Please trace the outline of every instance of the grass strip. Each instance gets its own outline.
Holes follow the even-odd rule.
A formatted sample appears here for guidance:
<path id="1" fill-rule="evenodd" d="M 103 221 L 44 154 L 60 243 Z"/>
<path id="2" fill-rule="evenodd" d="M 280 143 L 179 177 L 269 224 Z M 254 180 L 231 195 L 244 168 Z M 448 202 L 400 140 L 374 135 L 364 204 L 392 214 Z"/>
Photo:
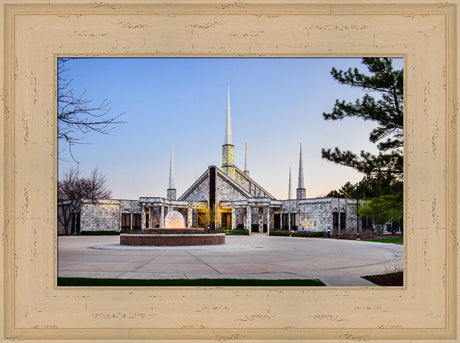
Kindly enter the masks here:
<path id="1" fill-rule="evenodd" d="M 379 275 L 375 275 L 363 276 L 363 278 L 375 284 L 382 286 L 403 286 L 403 272 L 401 271 L 402 272 L 397 272 Z"/>
<path id="2" fill-rule="evenodd" d="M 126 279 L 104 278 L 90 278 L 58 277 L 58 286 L 324 286 L 326 285 L 319 280 L 315 279 L 276 279 L 272 280 L 250 279 L 208 279 L 204 278 L 200 279 Z"/>
<path id="3" fill-rule="evenodd" d="M 399 244 L 403 244 L 403 238 L 402 236 L 400 237 L 385 238 L 379 239 L 375 239 L 365 240 L 368 241 L 375 242 L 388 243 Z"/>

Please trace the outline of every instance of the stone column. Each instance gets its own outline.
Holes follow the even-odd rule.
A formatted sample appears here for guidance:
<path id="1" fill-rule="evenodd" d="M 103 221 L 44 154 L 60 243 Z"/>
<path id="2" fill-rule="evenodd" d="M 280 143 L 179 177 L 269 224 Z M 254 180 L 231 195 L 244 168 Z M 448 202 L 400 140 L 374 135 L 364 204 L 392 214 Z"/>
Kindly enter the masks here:
<path id="1" fill-rule="evenodd" d="M 164 206 L 161 206 L 160 211 L 160 228 L 164 228 L 165 222 L 165 215 Z"/>
<path id="2" fill-rule="evenodd" d="M 187 209 L 187 228 L 191 228 L 193 224 L 192 225 L 193 214 L 192 207 L 190 204 Z"/>
<path id="3" fill-rule="evenodd" d="M 340 236 L 341 226 L 341 217 L 340 212 L 340 208 L 339 206 L 338 219 L 338 233 Z"/>
<path id="4" fill-rule="evenodd" d="M 131 210 L 130 215 L 130 231 L 132 231 L 133 227 L 133 214 Z"/>
<path id="5" fill-rule="evenodd" d="M 249 235 L 251 235 L 252 231 L 252 221 L 251 214 L 252 216 L 251 211 L 251 207 L 249 206 L 247 206 L 247 228 L 249 231 Z"/>
<path id="6" fill-rule="evenodd" d="M 291 213 L 289 210 L 288 215 L 288 229 L 290 232 L 291 228 Z"/>
<path id="7" fill-rule="evenodd" d="M 231 212 L 231 228 L 232 230 L 236 228 L 236 212 L 235 208 L 232 203 Z"/>
<path id="8" fill-rule="evenodd" d="M 263 233 L 263 224 L 264 220 L 263 215 L 263 207 L 259 207 L 258 219 L 259 233 Z"/>
<path id="9" fill-rule="evenodd" d="M 152 228 L 152 222 L 153 224 L 152 215 L 152 208 L 150 205 L 148 208 L 149 220 L 148 227 L 151 228 Z"/>
<path id="10" fill-rule="evenodd" d="M 269 230 L 270 232 L 270 207 L 267 207 L 267 235 L 270 235 Z"/>
<path id="11" fill-rule="evenodd" d="M 282 231 L 283 227 L 283 214 L 281 210 L 280 211 L 280 228 Z"/>
<path id="12" fill-rule="evenodd" d="M 145 208 L 144 204 L 142 204 L 141 209 L 141 230 L 144 230 L 145 228 Z"/>

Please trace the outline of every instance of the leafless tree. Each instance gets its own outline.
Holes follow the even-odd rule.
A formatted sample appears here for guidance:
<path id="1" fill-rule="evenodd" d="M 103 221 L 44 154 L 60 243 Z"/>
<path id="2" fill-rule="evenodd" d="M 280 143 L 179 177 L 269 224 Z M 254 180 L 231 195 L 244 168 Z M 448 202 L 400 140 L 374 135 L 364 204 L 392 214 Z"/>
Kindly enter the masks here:
<path id="1" fill-rule="evenodd" d="M 58 221 L 64 226 L 65 234 L 69 234 L 69 228 L 73 215 L 80 212 L 83 201 L 87 200 L 95 202 L 99 199 L 109 198 L 111 195 L 111 190 L 107 187 L 105 176 L 100 173 L 97 168 L 93 169 L 90 173 L 89 177 L 81 177 L 77 168 L 70 168 L 58 183 L 57 191 L 58 197 Z"/>
<path id="2" fill-rule="evenodd" d="M 69 152 L 73 159 L 72 150 L 72 146 L 77 143 L 81 143 L 82 139 L 81 134 L 86 134 L 90 132 L 95 132 L 103 134 L 107 134 L 113 129 L 113 125 L 123 123 L 119 120 L 122 114 L 114 115 L 111 112 L 110 102 L 106 99 L 99 103 L 95 103 L 95 99 L 87 98 L 85 89 L 80 95 L 75 95 L 72 86 L 72 80 L 68 76 L 69 66 L 65 64 L 72 58 L 58 58 L 57 65 L 57 108 L 58 130 L 58 139 L 68 143 Z"/>

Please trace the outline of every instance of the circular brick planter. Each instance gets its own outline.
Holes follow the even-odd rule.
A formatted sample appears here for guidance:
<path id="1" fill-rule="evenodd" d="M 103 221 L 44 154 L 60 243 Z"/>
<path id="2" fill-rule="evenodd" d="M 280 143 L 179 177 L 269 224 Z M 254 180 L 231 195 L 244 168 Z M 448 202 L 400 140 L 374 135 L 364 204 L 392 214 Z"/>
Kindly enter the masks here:
<path id="1" fill-rule="evenodd" d="M 206 232 L 204 228 L 155 228 L 151 229 L 146 229 L 142 232 L 145 234 L 145 233 L 156 234 L 187 234 L 202 233 Z"/>
<path id="2" fill-rule="evenodd" d="M 219 233 L 217 234 L 120 234 L 120 245 L 141 246 L 186 246 L 209 245 L 218 245 L 225 244 L 225 233 Z"/>

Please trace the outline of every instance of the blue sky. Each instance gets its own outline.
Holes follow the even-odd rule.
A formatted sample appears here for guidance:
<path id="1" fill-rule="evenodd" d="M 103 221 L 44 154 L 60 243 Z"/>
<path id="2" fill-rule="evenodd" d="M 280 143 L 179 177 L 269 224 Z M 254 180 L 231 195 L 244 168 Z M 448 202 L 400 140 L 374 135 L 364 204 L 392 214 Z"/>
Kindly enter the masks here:
<path id="1" fill-rule="evenodd" d="M 235 163 L 240 169 L 244 169 L 244 144 L 248 143 L 248 162 L 251 177 L 274 196 L 280 199 L 287 199 L 289 166 L 292 168 L 293 192 L 297 188 L 299 145 L 303 147 L 304 177 L 308 197 L 325 196 L 331 189 L 337 189 L 347 181 L 358 182 L 363 176 L 351 169 L 334 164 L 321 158 L 321 149 L 338 147 L 356 152 L 363 150 L 375 152 L 375 145 L 368 142 L 368 137 L 375 124 L 357 119 L 346 119 L 342 121 L 324 121 L 322 113 L 331 111 L 337 98 L 352 101 L 364 95 L 361 90 L 342 85 L 332 79 L 330 72 L 332 67 L 345 70 L 353 66 L 365 71 L 360 59 L 340 58 L 86 58 L 67 61 L 68 73 L 75 95 L 85 91 L 88 98 L 94 98 L 96 103 L 108 98 L 114 115 L 124 113 L 121 118 L 125 123 L 117 125 L 106 135 L 92 133 L 84 136 L 84 144 L 76 145 L 72 150 L 83 176 L 96 166 L 106 177 L 107 183 L 113 194 L 113 198 L 136 199 L 142 196 L 156 196 L 165 197 L 168 184 L 170 149 L 174 144 L 175 183 L 179 197 L 209 165 L 221 166 L 221 151 L 224 138 L 227 101 L 227 88 L 229 86 Z M 70 157 L 64 144 L 59 144 L 59 174 L 77 164 Z M 402 68 L 402 58 L 394 61 L 395 67 Z"/>

